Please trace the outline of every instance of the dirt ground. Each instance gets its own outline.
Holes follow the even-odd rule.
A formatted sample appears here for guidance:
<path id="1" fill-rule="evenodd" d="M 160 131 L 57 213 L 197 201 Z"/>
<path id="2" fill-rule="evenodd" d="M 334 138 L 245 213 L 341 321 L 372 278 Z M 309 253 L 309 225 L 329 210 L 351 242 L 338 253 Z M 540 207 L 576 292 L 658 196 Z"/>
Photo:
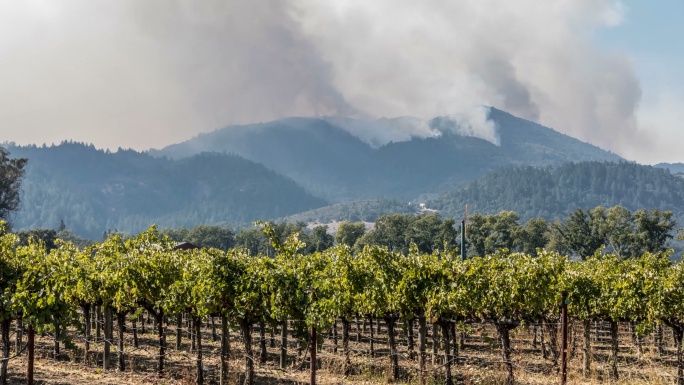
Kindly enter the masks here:
<path id="1" fill-rule="evenodd" d="M 191 341 L 184 332 L 181 350 L 175 350 L 175 328 L 170 324 L 167 339 L 168 348 L 166 370 L 162 378 L 155 373 L 157 351 L 156 338 L 148 327 L 147 333 L 140 335 L 140 348 L 134 349 L 130 329 L 126 332 L 125 351 L 127 368 L 123 373 L 116 370 L 117 349 L 112 345 L 112 369 L 102 371 L 102 356 L 103 344 L 100 340 L 92 344 L 88 365 L 83 365 L 82 338 L 73 331 L 69 331 L 76 348 L 70 349 L 62 347 L 59 359 L 52 357 L 53 341 L 50 336 L 37 336 L 35 370 L 36 383 L 57 385 L 76 384 L 195 384 L 196 354 L 190 351 Z M 608 343 L 598 330 L 592 337 L 593 351 L 592 374 L 588 379 L 582 378 L 581 326 L 575 324 L 569 344 L 568 384 L 637 384 L 650 385 L 673 384 L 676 378 L 675 353 L 671 335 L 666 332 L 664 355 L 657 355 L 651 336 L 641 340 L 643 354 L 639 355 L 628 325 L 622 325 L 620 335 L 619 381 L 611 380 L 608 375 Z M 357 342 L 356 324 L 352 323 L 351 344 L 354 373 L 344 377 L 340 324 L 338 353 L 333 353 L 333 342 L 329 331 L 321 333 L 326 337 L 318 354 L 318 384 L 388 384 L 389 362 L 386 329 L 376 332 L 375 357 L 371 358 L 368 351 L 369 330 L 361 331 L 361 341 Z M 452 368 L 459 384 L 484 385 L 502 384 L 505 376 L 500 355 L 500 345 L 493 326 L 477 324 L 467 326 L 467 333 L 459 353 L 459 363 Z M 533 343 L 532 327 L 519 327 L 512 335 L 513 360 L 516 383 L 529 385 L 558 383 L 559 365 L 554 363 L 547 333 L 546 347 L 549 352 L 548 358 L 543 358 L 539 338 L 535 347 Z M 309 356 L 297 356 L 296 340 L 290 335 L 288 352 L 290 365 L 284 370 L 279 369 L 279 332 L 275 332 L 275 347 L 266 333 L 268 358 L 265 364 L 256 363 L 256 384 L 309 384 Z M 219 375 L 219 343 L 212 340 L 212 329 L 206 325 L 202 332 L 205 384 L 217 384 Z M 398 384 L 418 384 L 418 361 L 409 357 L 406 333 L 399 328 L 399 359 L 402 377 Z M 237 331 L 231 331 L 230 384 L 242 384 L 244 360 L 242 341 Z M 428 384 L 444 383 L 442 356 L 432 357 L 432 339 L 428 337 L 427 356 Z M 10 384 L 26 384 L 26 352 L 9 361 Z M 259 333 L 254 332 L 254 355 L 259 353 Z"/>

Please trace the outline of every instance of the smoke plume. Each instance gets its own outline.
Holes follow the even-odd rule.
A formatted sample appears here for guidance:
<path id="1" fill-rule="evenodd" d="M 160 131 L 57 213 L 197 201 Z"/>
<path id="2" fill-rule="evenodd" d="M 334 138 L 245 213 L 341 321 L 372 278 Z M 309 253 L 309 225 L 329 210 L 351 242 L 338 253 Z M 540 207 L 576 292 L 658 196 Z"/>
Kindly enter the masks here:
<path id="1" fill-rule="evenodd" d="M 620 153 L 640 136 L 635 115 L 642 93 L 629 59 L 620 53 L 600 51 L 590 43 L 595 30 L 620 24 L 625 12 L 619 0 L 536 1 L 370 0 L 214 0 L 208 1 L 174 0 L 117 1 L 65 0 L 28 0 L 0 3 L 0 130 L 7 140 L 46 142 L 77 139 L 108 147 L 157 147 L 230 124 L 266 121 L 288 116 L 328 116 L 372 118 L 414 116 L 424 122 L 436 116 L 453 116 L 468 133 L 496 142 L 493 126 L 481 113 L 483 105 L 492 105 Z M 413 125 L 401 123 L 398 130 L 356 134 L 375 142 L 435 134 L 423 124 Z"/>

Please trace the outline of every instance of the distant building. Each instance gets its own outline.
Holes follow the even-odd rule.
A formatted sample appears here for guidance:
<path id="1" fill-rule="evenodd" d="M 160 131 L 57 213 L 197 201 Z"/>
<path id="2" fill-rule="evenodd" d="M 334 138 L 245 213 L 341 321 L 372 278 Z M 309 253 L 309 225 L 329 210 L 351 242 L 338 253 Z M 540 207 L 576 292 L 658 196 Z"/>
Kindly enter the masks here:
<path id="1" fill-rule="evenodd" d="M 182 250 L 199 249 L 200 247 L 189 242 L 179 242 L 174 248 L 174 250 Z"/>

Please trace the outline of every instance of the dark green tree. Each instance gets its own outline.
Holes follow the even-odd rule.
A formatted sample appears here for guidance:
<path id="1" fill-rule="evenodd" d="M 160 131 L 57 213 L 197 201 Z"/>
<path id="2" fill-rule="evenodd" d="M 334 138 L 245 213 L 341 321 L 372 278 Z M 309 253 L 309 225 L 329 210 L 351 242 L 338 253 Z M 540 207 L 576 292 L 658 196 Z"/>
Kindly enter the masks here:
<path id="1" fill-rule="evenodd" d="M 519 217 L 515 212 L 509 211 L 501 211 L 500 213 L 492 215 L 487 215 L 475 214 L 469 217 L 466 232 L 466 239 L 469 245 L 469 254 L 472 256 L 482 256 L 496 252 L 499 249 L 514 249 L 516 240 L 521 237 L 522 229 L 519 223 Z"/>
<path id="2" fill-rule="evenodd" d="M 327 233 L 328 226 L 323 225 L 319 225 L 314 228 L 309 238 L 309 244 L 307 244 L 307 251 L 311 253 L 314 252 L 319 252 L 323 251 L 332 247 L 334 243 L 334 237 Z"/>
<path id="3" fill-rule="evenodd" d="M 177 242 L 183 242 L 188 240 L 188 235 L 190 231 L 187 227 L 180 227 L 178 228 L 165 228 L 159 231 L 161 235 L 167 236 L 173 240 Z"/>
<path id="4" fill-rule="evenodd" d="M 362 236 L 357 242 L 357 248 L 360 249 L 367 245 L 377 245 L 387 247 L 389 251 L 407 252 L 409 244 L 405 236 L 405 231 L 414 220 L 413 214 L 389 214 L 376 219 L 375 228 Z"/>
<path id="5" fill-rule="evenodd" d="M 17 158 L 11 159 L 9 151 L 4 148 L 0 147 L 0 218 L 7 221 L 11 213 L 17 210 L 21 201 L 20 191 L 22 178 L 25 171 L 24 169 L 28 161 L 26 158 Z"/>
<path id="6" fill-rule="evenodd" d="M 600 248 L 605 244 L 605 238 L 601 235 L 600 226 L 605 217 L 605 210 L 600 206 L 592 210 L 586 211 L 580 208 L 573 212 L 564 224 L 557 229 L 562 235 L 569 250 L 580 256 L 583 259 L 594 254 Z"/>
<path id="7" fill-rule="evenodd" d="M 368 245 L 386 246 L 390 252 L 408 253 L 411 243 L 415 244 L 421 252 L 428 253 L 438 250 L 450 250 L 456 247 L 457 230 L 454 226 L 454 219 L 442 220 L 437 213 L 417 215 L 409 214 L 392 214 L 383 216 L 377 219 L 374 229 L 366 233 L 358 239 L 355 247 L 357 251 Z"/>
<path id="8" fill-rule="evenodd" d="M 453 218 L 442 220 L 437 213 L 432 214 L 425 214 L 415 217 L 411 224 L 405 231 L 405 237 L 409 243 L 415 243 L 419 251 L 425 253 L 431 253 L 437 250 L 450 250 L 456 247 L 456 240 L 458 236 L 457 230 L 454 226 L 455 222 Z"/>
<path id="9" fill-rule="evenodd" d="M 255 256 L 261 254 L 265 255 L 269 247 L 269 240 L 260 229 L 244 229 L 235 235 L 235 248 L 242 248 L 247 250 L 251 256 Z"/>
<path id="10" fill-rule="evenodd" d="M 40 241 L 44 241 L 47 252 L 49 252 L 56 247 L 55 242 L 57 238 L 57 232 L 52 229 L 33 229 L 29 230 L 23 230 L 16 232 L 22 246 L 28 246 L 30 239 L 35 242 Z"/>
<path id="11" fill-rule="evenodd" d="M 552 223 L 550 223 L 547 233 L 545 235 L 548 240 L 546 247 L 547 250 L 556 252 L 562 255 L 568 255 L 570 252 L 570 247 L 566 238 L 565 237 L 565 233 L 564 224 L 558 218 Z"/>
<path id="12" fill-rule="evenodd" d="M 79 236 L 75 234 L 69 229 L 58 230 L 56 234 L 57 238 L 66 241 L 70 242 L 77 246 L 80 249 L 91 245 L 94 243 L 93 241 Z"/>
<path id="13" fill-rule="evenodd" d="M 233 232 L 228 228 L 219 226 L 205 225 L 198 225 L 189 231 L 185 240 L 203 248 L 214 248 L 225 251 L 231 248 L 235 245 L 235 237 Z"/>
<path id="14" fill-rule="evenodd" d="M 489 216 L 491 232 L 485 241 L 486 253 L 493 253 L 500 249 L 506 249 L 513 250 L 515 240 L 518 239 L 522 231 L 522 229 L 519 223 L 519 218 L 518 214 L 512 211 L 502 211 L 495 215 Z"/>
<path id="15" fill-rule="evenodd" d="M 516 249 L 524 253 L 532 255 L 537 255 L 537 249 L 542 249 L 546 247 L 549 242 L 549 224 L 544 218 L 533 218 L 526 222 L 519 234 L 519 237 L 514 242 Z"/>
<path id="16" fill-rule="evenodd" d="M 491 231 L 489 223 L 488 216 L 480 214 L 473 214 L 468 219 L 466 231 L 466 240 L 469 254 L 476 256 L 483 256 L 486 254 L 485 245 L 485 241 Z"/>
<path id="17" fill-rule="evenodd" d="M 635 226 L 632 213 L 628 210 L 620 206 L 615 206 L 605 210 L 605 217 L 599 225 L 599 231 L 610 250 L 622 258 L 637 257 L 642 253 L 637 242 L 638 238 L 635 232 Z"/>
<path id="18" fill-rule="evenodd" d="M 252 256 L 261 255 L 271 257 L 275 256 L 276 252 L 271 243 L 271 240 L 265 235 L 261 229 L 244 229 L 234 236 L 235 242 L 233 247 L 247 249 Z M 298 234 L 298 238 L 308 246 L 312 243 L 310 237 L 306 230 L 306 223 L 301 222 L 270 222 L 266 223 L 271 230 L 273 236 L 283 240 L 296 233 Z"/>
<path id="19" fill-rule="evenodd" d="M 341 222 L 336 233 L 335 237 L 336 243 L 346 245 L 350 247 L 354 246 L 357 240 L 365 234 L 365 224 L 362 222 L 353 222 L 345 221 Z"/>
<path id="20" fill-rule="evenodd" d="M 638 248 L 642 251 L 647 251 L 653 253 L 664 251 L 667 249 L 667 242 L 673 238 L 673 230 L 675 226 L 675 222 L 672 218 L 673 214 L 671 211 L 662 211 L 658 209 L 653 209 L 649 211 L 641 209 L 635 212 L 634 217 L 635 226 Z"/>

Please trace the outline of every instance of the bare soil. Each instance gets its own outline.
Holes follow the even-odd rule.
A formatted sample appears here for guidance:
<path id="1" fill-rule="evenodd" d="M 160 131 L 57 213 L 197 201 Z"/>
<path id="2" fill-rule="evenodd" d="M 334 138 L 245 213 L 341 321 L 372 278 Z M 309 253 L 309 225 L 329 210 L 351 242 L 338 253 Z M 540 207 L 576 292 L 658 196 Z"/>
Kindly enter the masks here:
<path id="1" fill-rule="evenodd" d="M 140 335 L 140 348 L 134 349 L 131 330 L 126 332 L 125 351 L 127 368 L 123 373 L 116 370 L 117 347 L 112 346 L 111 370 L 102 371 L 102 339 L 91 344 L 91 354 L 87 365 L 83 365 L 83 338 L 73 329 L 68 333 L 76 347 L 71 349 L 62 346 L 60 357 L 54 358 L 52 353 L 54 341 L 49 335 L 36 337 L 35 383 L 59 385 L 74 384 L 194 384 L 196 372 L 196 353 L 191 351 L 191 341 L 185 331 L 181 350 L 175 350 L 175 327 L 169 324 L 167 339 L 168 349 L 166 369 L 161 378 L 156 372 L 157 337 L 152 333 L 153 325 L 147 325 L 147 333 Z M 639 354 L 628 324 L 620 325 L 619 380 L 609 378 L 609 341 L 602 325 L 592 325 L 592 372 L 588 379 L 582 377 L 581 324 L 575 323 L 571 329 L 569 345 L 568 384 L 632 384 L 655 385 L 675 383 L 676 367 L 674 346 L 671 331 L 665 329 L 664 354 L 658 355 L 652 335 L 641 338 L 642 354 Z M 341 324 L 338 331 L 339 339 L 337 353 L 333 353 L 333 342 L 330 331 L 322 331 L 324 340 L 318 354 L 318 384 L 388 384 L 389 366 L 387 336 L 383 323 L 379 334 L 376 330 L 375 357 L 369 355 L 369 330 L 361 331 L 361 342 L 356 341 L 356 324 L 352 322 L 351 345 L 354 373 L 348 377 L 343 375 Z M 494 327 L 483 324 L 465 325 L 466 336 L 459 352 L 459 362 L 452 367 L 458 384 L 481 385 L 503 384 L 505 376 L 500 353 L 500 346 Z M 513 361 L 517 384 L 556 384 L 559 379 L 559 364 L 554 360 L 548 332 L 544 333 L 548 358 L 543 358 L 538 331 L 537 345 L 533 346 L 533 327 L 518 327 L 512 334 Z M 279 331 L 276 331 L 274 348 L 267 333 L 268 358 L 266 363 L 260 365 L 256 359 L 256 384 L 307 384 L 309 380 L 309 364 L 308 355 L 297 356 L 296 339 L 290 334 L 288 351 L 289 365 L 284 371 L 279 369 Z M 202 327 L 203 363 L 206 384 L 218 384 L 220 342 L 213 341 L 210 324 Z M 402 378 L 396 384 L 418 384 L 419 364 L 407 349 L 406 332 L 397 327 Z M 242 342 L 238 332 L 233 330 L 231 336 L 230 384 L 242 384 L 244 361 Z M 432 357 L 432 339 L 428 337 L 427 358 L 428 384 L 444 383 L 443 351 Z M 26 351 L 9 361 L 9 384 L 26 384 Z M 259 348 L 259 334 L 255 327 L 253 351 L 258 356 Z M 417 329 L 414 333 L 417 348 Z"/>

